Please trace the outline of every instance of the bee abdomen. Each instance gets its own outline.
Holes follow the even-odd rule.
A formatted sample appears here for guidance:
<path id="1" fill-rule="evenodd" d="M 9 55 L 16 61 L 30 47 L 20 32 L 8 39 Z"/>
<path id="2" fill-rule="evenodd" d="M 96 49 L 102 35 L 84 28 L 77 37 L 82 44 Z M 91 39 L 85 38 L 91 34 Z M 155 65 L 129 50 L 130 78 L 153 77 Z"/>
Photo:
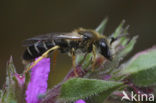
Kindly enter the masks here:
<path id="1" fill-rule="evenodd" d="M 24 53 L 23 55 L 23 59 L 26 60 L 31 60 L 36 58 L 40 56 L 49 49 L 55 46 L 55 42 L 39 42 L 35 43 L 35 44 L 28 47 L 27 48 Z"/>

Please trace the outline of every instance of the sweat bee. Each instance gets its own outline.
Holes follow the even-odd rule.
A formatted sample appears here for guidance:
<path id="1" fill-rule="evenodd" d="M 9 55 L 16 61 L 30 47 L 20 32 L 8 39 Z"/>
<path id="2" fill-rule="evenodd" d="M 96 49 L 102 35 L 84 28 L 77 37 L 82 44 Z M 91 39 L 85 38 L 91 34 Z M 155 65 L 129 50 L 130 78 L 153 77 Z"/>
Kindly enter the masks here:
<path id="1" fill-rule="evenodd" d="M 95 58 L 96 53 L 98 53 L 105 57 L 107 59 L 111 61 L 112 60 L 112 56 L 110 48 L 110 44 L 105 36 L 100 34 L 94 30 L 88 29 L 78 28 L 80 29 L 73 30 L 72 32 L 66 33 L 51 33 L 44 35 L 42 35 L 28 39 L 24 42 L 24 45 L 28 47 L 27 48 L 24 53 L 23 55 L 23 59 L 26 60 L 30 60 L 40 56 L 41 57 L 37 59 L 39 60 L 34 61 L 34 65 L 31 65 L 28 70 L 32 68 L 35 64 L 43 58 L 48 56 L 47 55 L 51 52 L 53 52 L 57 50 L 61 52 L 62 53 L 68 53 L 71 57 L 72 55 L 73 68 L 75 69 L 75 63 L 75 58 L 76 54 L 84 53 L 85 54 L 92 52 L 94 56 L 93 58 L 95 59 Z M 77 75 L 76 70 L 75 70 L 74 71 L 75 75 Z"/>

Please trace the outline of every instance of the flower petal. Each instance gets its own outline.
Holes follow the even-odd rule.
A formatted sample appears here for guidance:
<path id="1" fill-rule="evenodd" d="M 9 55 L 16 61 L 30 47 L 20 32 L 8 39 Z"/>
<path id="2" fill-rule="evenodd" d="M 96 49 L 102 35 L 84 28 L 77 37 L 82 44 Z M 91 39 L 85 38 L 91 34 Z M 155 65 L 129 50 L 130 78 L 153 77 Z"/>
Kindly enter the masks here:
<path id="1" fill-rule="evenodd" d="M 47 88 L 47 85 L 48 75 L 50 71 L 50 58 L 44 58 L 40 61 L 32 68 L 31 73 L 31 78 L 26 91 L 26 99 L 27 103 L 39 103 L 40 101 L 40 99 L 38 97 L 46 92 Z"/>
<path id="2" fill-rule="evenodd" d="M 80 99 L 75 102 L 76 103 L 86 103 L 84 100 Z"/>

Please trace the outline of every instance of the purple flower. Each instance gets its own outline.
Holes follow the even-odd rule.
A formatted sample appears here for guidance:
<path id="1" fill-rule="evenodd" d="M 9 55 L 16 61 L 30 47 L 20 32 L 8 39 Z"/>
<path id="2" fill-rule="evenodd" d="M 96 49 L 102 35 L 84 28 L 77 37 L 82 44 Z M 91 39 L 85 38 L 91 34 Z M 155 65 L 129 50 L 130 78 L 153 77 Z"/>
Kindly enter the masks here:
<path id="1" fill-rule="evenodd" d="M 111 75 L 105 75 L 104 78 L 104 80 L 109 80 L 111 77 Z"/>
<path id="2" fill-rule="evenodd" d="M 84 100 L 80 99 L 75 102 L 76 103 L 86 103 Z"/>
<path id="3" fill-rule="evenodd" d="M 40 101 L 39 96 L 45 94 L 45 93 L 47 89 L 47 85 L 48 75 L 50 71 L 50 58 L 44 58 L 36 64 L 31 70 L 31 78 L 26 91 L 26 99 L 27 103 L 40 103 Z"/>

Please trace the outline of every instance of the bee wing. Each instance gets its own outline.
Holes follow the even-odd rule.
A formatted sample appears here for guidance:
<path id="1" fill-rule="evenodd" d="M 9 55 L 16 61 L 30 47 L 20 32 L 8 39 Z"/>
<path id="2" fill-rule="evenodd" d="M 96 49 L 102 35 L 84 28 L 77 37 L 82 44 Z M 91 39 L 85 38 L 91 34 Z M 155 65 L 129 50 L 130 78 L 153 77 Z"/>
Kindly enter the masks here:
<path id="1" fill-rule="evenodd" d="M 53 35 L 56 35 L 56 33 L 48 33 L 50 34 L 41 35 L 30 38 L 29 38 L 25 40 L 24 39 L 23 46 L 30 46 L 38 42 L 47 41 L 51 40 L 52 38 L 53 40 Z"/>
<path id="2" fill-rule="evenodd" d="M 26 46 L 30 46 L 34 44 L 39 42 L 50 41 L 59 39 L 63 39 L 78 40 L 82 40 L 83 38 L 83 36 L 76 33 L 48 33 L 50 34 L 41 35 L 34 37 L 28 39 L 23 42 L 23 45 Z"/>
<path id="3" fill-rule="evenodd" d="M 64 39 L 77 40 L 82 40 L 83 38 L 83 36 L 76 33 L 66 33 L 68 34 L 60 35 L 56 35 L 55 38 L 58 39 Z"/>

